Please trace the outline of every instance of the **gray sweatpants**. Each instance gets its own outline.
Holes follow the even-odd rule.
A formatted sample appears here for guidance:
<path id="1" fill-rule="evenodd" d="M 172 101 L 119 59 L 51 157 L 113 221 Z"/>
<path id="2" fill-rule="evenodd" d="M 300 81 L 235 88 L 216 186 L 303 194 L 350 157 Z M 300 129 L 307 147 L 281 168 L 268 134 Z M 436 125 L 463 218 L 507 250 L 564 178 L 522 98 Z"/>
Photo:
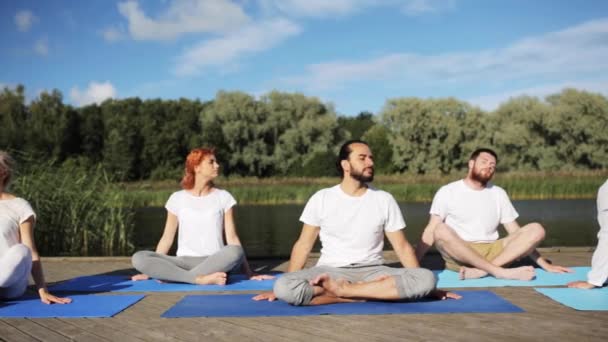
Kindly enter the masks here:
<path id="1" fill-rule="evenodd" d="M 32 265 L 32 259 L 31 250 L 25 244 L 15 244 L 8 249 L 0 259 L 0 298 L 6 299 L 19 297 L 25 293 L 28 284 L 28 280 Z"/>
<path id="2" fill-rule="evenodd" d="M 396 284 L 400 299 L 415 299 L 423 297 L 429 294 L 436 287 L 436 279 L 433 273 L 429 270 L 421 268 L 393 268 L 382 265 L 354 265 L 352 266 L 340 267 L 318 266 L 300 271 L 285 274 L 278 278 L 274 285 L 273 291 L 276 297 L 293 305 L 308 305 L 313 297 L 313 286 L 308 282 L 320 274 L 326 273 L 333 279 L 343 278 L 350 282 L 371 281 L 379 277 L 388 275 L 394 277 Z"/>
<path id="3" fill-rule="evenodd" d="M 232 245 L 227 245 L 214 254 L 202 257 L 174 256 L 170 256 L 150 251 L 140 251 L 135 253 L 132 257 L 132 264 L 135 269 L 140 272 L 154 278 L 167 281 L 189 283 L 194 284 L 196 276 L 209 274 L 217 272 L 228 272 L 240 266 L 244 258 L 244 252 L 242 246 Z"/>

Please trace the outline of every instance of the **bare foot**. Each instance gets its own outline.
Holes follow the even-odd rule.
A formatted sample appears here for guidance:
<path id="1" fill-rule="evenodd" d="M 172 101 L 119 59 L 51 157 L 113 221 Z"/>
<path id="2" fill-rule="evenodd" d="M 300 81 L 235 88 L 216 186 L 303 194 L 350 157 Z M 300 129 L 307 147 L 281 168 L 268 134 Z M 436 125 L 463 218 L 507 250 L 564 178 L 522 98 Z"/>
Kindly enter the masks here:
<path id="1" fill-rule="evenodd" d="M 500 273 L 498 273 L 495 275 L 497 278 L 508 279 L 516 280 L 529 281 L 535 278 L 535 272 L 534 267 L 530 266 L 522 266 L 515 268 L 502 268 Z"/>
<path id="2" fill-rule="evenodd" d="M 575 282 L 570 282 L 566 285 L 570 288 L 574 288 L 591 289 L 598 287 L 585 281 L 573 281 Z"/>
<path id="3" fill-rule="evenodd" d="M 459 271 L 459 278 L 460 280 L 471 279 L 476 279 L 484 277 L 488 275 L 488 273 L 484 271 L 477 268 L 474 268 L 462 266 Z"/>
<path id="4" fill-rule="evenodd" d="M 195 282 L 196 284 L 203 285 L 212 285 L 210 284 L 219 285 L 225 285 L 227 281 L 227 274 L 224 272 L 216 272 L 206 275 L 200 275 L 196 277 Z"/>
<path id="5" fill-rule="evenodd" d="M 136 274 L 131 277 L 131 280 L 134 281 L 148 280 L 149 278 L 149 276 L 145 274 Z"/>
<path id="6" fill-rule="evenodd" d="M 328 274 L 325 273 L 318 276 L 310 282 L 312 285 L 319 286 L 324 289 L 324 294 L 329 296 L 340 297 L 344 295 L 344 286 L 350 283 L 344 279 L 333 280 Z"/>

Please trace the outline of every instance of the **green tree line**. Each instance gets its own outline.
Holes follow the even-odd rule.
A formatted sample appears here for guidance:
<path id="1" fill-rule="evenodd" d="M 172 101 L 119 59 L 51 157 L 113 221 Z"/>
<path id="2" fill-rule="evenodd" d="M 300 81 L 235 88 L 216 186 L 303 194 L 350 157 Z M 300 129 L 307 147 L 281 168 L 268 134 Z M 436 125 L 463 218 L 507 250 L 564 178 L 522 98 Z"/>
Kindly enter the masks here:
<path id="1" fill-rule="evenodd" d="M 260 177 L 285 176 L 326 176 L 334 173 L 334 157 L 340 144 L 347 139 L 361 138 L 369 142 L 375 154 L 378 170 L 384 173 L 448 174 L 465 168 L 467 157 L 475 147 L 484 146 L 494 148 L 499 154 L 499 169 L 509 171 L 562 171 L 607 169 L 608 162 L 608 99 L 601 95 L 569 88 L 542 99 L 525 96 L 509 99 L 491 113 L 454 98 L 424 99 L 409 97 L 388 99 L 377 115 L 365 111 L 353 117 L 337 115 L 332 105 L 302 94 L 273 91 L 259 97 L 236 91 L 221 91 L 210 101 L 184 99 L 172 100 L 128 98 L 107 100 L 102 103 L 76 108 L 65 103 L 59 91 L 44 92 L 27 104 L 24 86 L 19 86 L 13 89 L 5 88 L 0 92 L 0 148 L 19 151 L 26 155 L 55 160 L 62 164 L 90 167 L 99 165 L 117 180 L 166 179 L 180 177 L 184 157 L 191 148 L 199 146 L 214 146 L 224 169 L 223 174 Z"/>

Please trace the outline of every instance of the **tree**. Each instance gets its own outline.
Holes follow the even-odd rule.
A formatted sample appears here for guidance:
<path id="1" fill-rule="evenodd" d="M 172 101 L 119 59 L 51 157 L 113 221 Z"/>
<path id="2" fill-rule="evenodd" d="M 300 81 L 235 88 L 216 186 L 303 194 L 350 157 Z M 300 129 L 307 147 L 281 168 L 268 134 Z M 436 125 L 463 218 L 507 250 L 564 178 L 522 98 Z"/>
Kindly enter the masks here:
<path id="1" fill-rule="evenodd" d="M 338 117 L 338 122 L 339 126 L 345 130 L 350 133 L 350 139 L 360 139 L 371 127 L 375 125 L 373 114 L 366 111 L 364 111 L 359 113 L 356 117 L 348 117 L 342 116 Z"/>
<path id="2" fill-rule="evenodd" d="M 27 108 L 25 105 L 25 90 L 22 85 L 18 85 L 14 91 L 4 86 L 0 95 L 0 147 L 8 149 L 16 149 L 20 150 L 24 148 L 25 140 L 25 135 L 27 115 Z"/>
<path id="3" fill-rule="evenodd" d="M 563 169 L 578 168 L 596 169 L 608 167 L 608 137 L 606 133 L 608 129 L 608 101 L 603 95 L 570 89 L 565 89 L 560 93 L 547 97 L 547 101 L 551 106 L 551 114 L 547 121 L 547 139 L 550 143 L 555 145 L 555 154 L 562 164 Z"/>
<path id="4" fill-rule="evenodd" d="M 333 160 L 329 162 L 327 156 L 328 152 L 335 155 L 338 144 L 345 139 L 346 135 L 343 129 L 338 126 L 337 117 L 332 107 L 322 103 L 317 98 L 304 96 L 298 93 L 283 93 L 274 91 L 262 97 L 262 101 L 266 104 L 269 112 L 268 129 L 272 134 L 272 138 L 268 140 L 273 143 L 275 161 L 279 173 L 286 174 L 302 175 L 303 173 L 316 174 L 334 169 Z"/>
<path id="5" fill-rule="evenodd" d="M 106 169 L 119 180 L 132 180 L 141 178 L 140 159 L 142 140 L 139 132 L 140 130 L 139 109 L 142 101 L 138 98 L 130 98 L 122 100 L 107 100 L 102 103 L 101 107 L 104 123 L 104 129 L 103 162 Z"/>
<path id="6" fill-rule="evenodd" d="M 549 107 L 537 98 L 525 96 L 513 98 L 502 104 L 492 115 L 491 138 L 499 156 L 499 168 L 506 170 L 536 170 L 555 167 L 557 162 L 553 145 L 546 140 L 547 136 L 546 125 L 550 114 Z"/>
<path id="7" fill-rule="evenodd" d="M 389 99 L 380 116 L 380 123 L 388 129 L 388 139 L 393 149 L 392 160 L 397 171 L 422 174 L 429 173 L 447 173 L 462 167 L 463 161 L 468 152 L 470 142 L 478 140 L 478 132 L 484 121 L 480 110 L 469 105 L 451 98 L 423 100 L 416 98 Z"/>
<path id="8" fill-rule="evenodd" d="M 33 155 L 41 155 L 63 161 L 69 156 L 78 154 L 80 145 L 79 122 L 78 116 L 75 110 L 70 107 L 65 106 L 62 101 L 62 94 L 57 90 L 53 90 L 51 93 L 43 92 L 30 104 L 30 116 L 27 127 L 26 134 L 27 141 L 25 145 L 27 146 L 26 150 Z"/>

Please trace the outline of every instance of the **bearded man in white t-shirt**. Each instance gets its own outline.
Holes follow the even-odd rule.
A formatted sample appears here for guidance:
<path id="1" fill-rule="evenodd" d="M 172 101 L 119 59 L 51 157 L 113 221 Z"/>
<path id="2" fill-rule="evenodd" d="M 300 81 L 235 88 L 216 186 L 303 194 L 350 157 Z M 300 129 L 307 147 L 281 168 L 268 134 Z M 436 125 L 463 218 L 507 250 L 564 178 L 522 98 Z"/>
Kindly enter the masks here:
<path id="1" fill-rule="evenodd" d="M 442 299 L 461 297 L 456 294 L 435 290 L 436 280 L 432 271 L 420 268 L 412 247 L 403 234 L 405 223 L 400 209 L 392 195 L 367 185 L 374 179 L 373 156 L 368 144 L 359 140 L 345 142 L 340 151 L 336 166 L 342 174 L 342 182 L 333 187 L 320 190 L 310 198 L 300 218 L 303 223 L 301 235 L 293 247 L 287 273 L 277 279 L 272 292 L 263 293 L 253 298 L 257 300 L 273 300 L 277 298 L 294 305 L 315 305 L 371 299 L 386 300 L 417 299 L 431 294 Z M 388 238 L 404 268 L 393 268 L 383 265 L 382 255 L 384 236 Z M 318 236 L 322 242 L 321 255 L 316 266 L 305 270 L 303 268 Z"/>
<path id="2" fill-rule="evenodd" d="M 492 149 L 481 148 L 474 151 L 469 159 L 467 176 L 463 179 L 445 185 L 436 193 L 430 210 L 430 219 L 416 248 L 416 256 L 419 261 L 434 243 L 445 261 L 446 268 L 459 272 L 461 279 L 472 279 L 491 275 L 497 278 L 523 280 L 532 280 L 535 276 L 534 266 L 526 266 L 507 268 L 510 263 L 526 256 L 530 256 L 534 262 L 547 271 L 556 273 L 573 272 L 570 269 L 549 263 L 535 250 L 545 237 L 545 229 L 538 223 L 532 223 L 520 227 L 516 220 L 518 216 L 505 190 L 489 182 L 495 173 L 497 161 L 497 155 Z M 509 235 L 499 240 L 498 228 L 499 224 L 503 225 Z"/>

